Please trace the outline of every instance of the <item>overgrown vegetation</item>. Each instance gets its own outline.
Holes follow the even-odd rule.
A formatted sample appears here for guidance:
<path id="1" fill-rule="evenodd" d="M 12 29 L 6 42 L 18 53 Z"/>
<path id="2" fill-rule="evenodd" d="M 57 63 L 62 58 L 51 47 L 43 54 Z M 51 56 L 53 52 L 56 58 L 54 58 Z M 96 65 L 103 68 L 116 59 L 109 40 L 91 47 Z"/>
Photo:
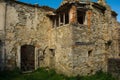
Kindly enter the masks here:
<path id="1" fill-rule="evenodd" d="M 110 74 L 102 72 L 102 71 L 97 72 L 95 75 L 89 76 L 83 76 L 69 77 L 63 76 L 65 75 L 58 74 L 53 70 L 47 70 L 43 68 L 41 68 L 31 73 L 23 74 L 17 69 L 12 71 L 4 71 L 0 72 L 0 80 L 115 80 Z"/>

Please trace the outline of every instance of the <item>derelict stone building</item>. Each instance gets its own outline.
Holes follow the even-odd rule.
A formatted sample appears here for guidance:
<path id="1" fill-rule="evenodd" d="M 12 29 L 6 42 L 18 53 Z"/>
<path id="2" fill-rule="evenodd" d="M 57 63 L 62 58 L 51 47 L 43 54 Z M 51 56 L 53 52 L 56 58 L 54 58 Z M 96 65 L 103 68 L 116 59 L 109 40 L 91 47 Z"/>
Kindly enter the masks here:
<path id="1" fill-rule="evenodd" d="M 16 67 L 20 68 L 23 71 L 32 71 L 40 67 L 45 67 L 52 68 L 56 69 L 57 72 L 66 74 L 67 75 L 86 75 L 93 74 L 97 71 L 100 70 L 107 71 L 108 69 L 108 59 L 112 58 L 119 59 L 120 57 L 119 32 L 120 34 L 119 29 L 120 24 L 118 23 L 116 19 L 117 13 L 111 10 L 111 8 L 106 4 L 105 0 L 99 0 L 96 2 L 91 2 L 88 0 L 64 0 L 61 4 L 59 8 L 55 10 L 46 6 L 44 6 L 32 5 L 13 0 L 0 0 L 0 69 L 13 69 Z"/>

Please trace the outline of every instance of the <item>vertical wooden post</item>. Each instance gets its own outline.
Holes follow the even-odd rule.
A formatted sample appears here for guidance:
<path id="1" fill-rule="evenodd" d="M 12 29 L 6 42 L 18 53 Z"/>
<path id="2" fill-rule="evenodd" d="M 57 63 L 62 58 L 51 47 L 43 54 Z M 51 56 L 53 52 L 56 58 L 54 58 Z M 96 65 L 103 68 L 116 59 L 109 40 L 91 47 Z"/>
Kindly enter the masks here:
<path id="1" fill-rule="evenodd" d="M 65 25 L 65 12 L 63 15 L 63 25 Z"/>
<path id="2" fill-rule="evenodd" d="M 60 19 L 61 21 L 60 17 L 60 13 L 59 15 L 59 27 L 61 23 L 61 22 Z"/>
<path id="3" fill-rule="evenodd" d="M 54 27 L 58 26 L 56 25 L 57 23 L 56 22 L 56 17 L 54 20 Z"/>

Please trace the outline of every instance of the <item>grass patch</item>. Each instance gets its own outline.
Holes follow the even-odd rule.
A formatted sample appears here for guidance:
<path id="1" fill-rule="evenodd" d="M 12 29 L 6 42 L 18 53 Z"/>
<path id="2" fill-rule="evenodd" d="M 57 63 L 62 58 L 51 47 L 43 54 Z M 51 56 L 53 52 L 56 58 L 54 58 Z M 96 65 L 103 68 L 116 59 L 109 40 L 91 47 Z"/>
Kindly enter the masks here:
<path id="1" fill-rule="evenodd" d="M 0 72 L 0 80 L 115 80 L 115 78 L 113 78 L 110 74 L 102 72 L 102 71 L 97 72 L 95 75 L 89 76 L 83 76 L 69 77 L 65 76 L 61 74 L 57 74 L 54 70 L 47 70 L 44 68 L 39 68 L 39 69 L 31 73 L 23 74 L 17 69 L 16 69 L 12 71 L 4 71 Z"/>

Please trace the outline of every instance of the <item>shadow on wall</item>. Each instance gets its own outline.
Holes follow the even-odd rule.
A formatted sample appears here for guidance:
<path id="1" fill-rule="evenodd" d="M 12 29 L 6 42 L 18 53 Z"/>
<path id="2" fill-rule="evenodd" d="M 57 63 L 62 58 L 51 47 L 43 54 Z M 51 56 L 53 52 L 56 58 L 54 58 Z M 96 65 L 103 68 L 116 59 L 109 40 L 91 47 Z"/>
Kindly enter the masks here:
<path id="1" fill-rule="evenodd" d="M 117 80 L 120 80 L 120 59 L 111 58 L 109 59 L 108 60 L 108 73 L 111 73 L 115 78 L 116 76 Z"/>
<path id="2" fill-rule="evenodd" d="M 1 62 L 3 61 L 2 56 L 3 56 L 2 51 L 2 45 L 3 47 L 2 42 L 0 39 L 0 70 L 2 70 L 3 63 Z"/>

